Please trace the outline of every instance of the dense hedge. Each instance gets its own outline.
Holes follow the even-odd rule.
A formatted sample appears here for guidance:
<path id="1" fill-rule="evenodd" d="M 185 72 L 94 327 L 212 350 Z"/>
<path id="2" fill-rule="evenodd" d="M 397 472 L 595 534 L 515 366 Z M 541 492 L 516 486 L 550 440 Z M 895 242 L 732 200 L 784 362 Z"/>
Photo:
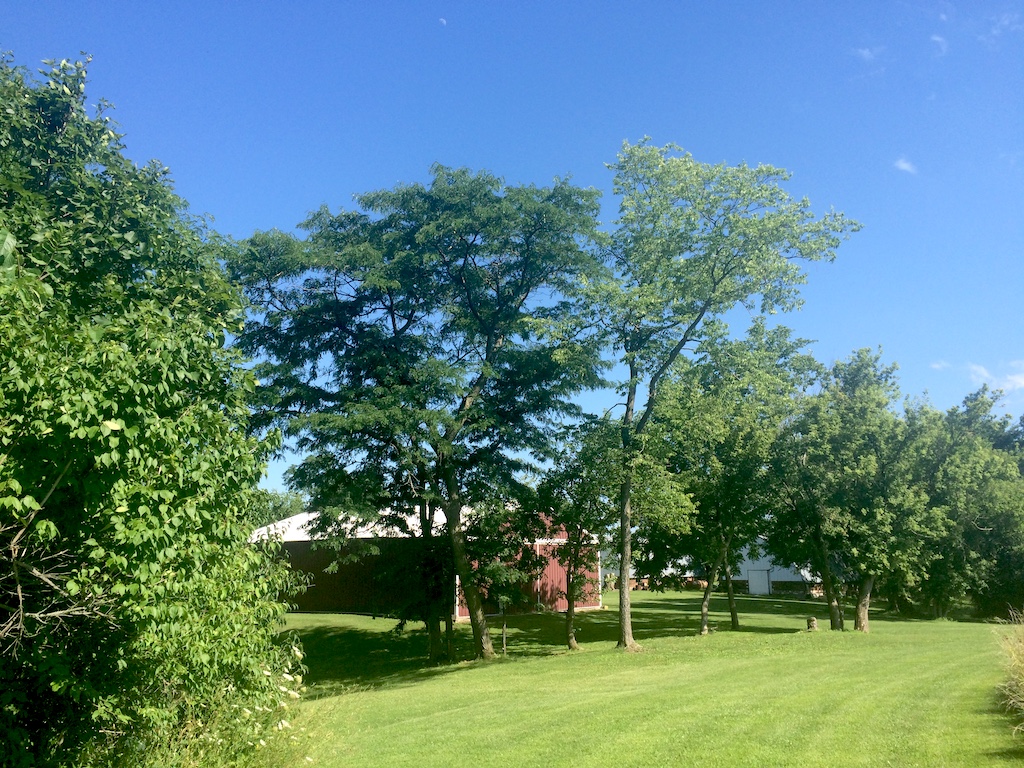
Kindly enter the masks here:
<path id="1" fill-rule="evenodd" d="M 255 383 L 224 342 L 239 326 L 243 303 L 218 266 L 228 246 L 187 216 L 162 166 L 138 167 L 125 158 L 120 138 L 100 109 L 91 114 L 85 104 L 85 64 L 54 62 L 40 81 L 5 59 L 0 63 L 0 627 L 0 765 L 167 765 L 178 759 L 201 765 L 211 750 L 239 756 L 284 718 L 279 707 L 296 695 L 298 654 L 276 636 L 290 574 L 267 550 L 249 546 L 247 512 L 262 469 L 265 448 L 246 435 L 247 399 Z"/>

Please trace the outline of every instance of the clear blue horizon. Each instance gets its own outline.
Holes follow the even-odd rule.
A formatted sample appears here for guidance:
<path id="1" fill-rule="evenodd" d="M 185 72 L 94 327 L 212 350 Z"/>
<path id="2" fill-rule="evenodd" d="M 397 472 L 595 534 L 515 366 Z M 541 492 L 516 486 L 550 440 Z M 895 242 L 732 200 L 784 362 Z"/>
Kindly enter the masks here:
<path id="1" fill-rule="evenodd" d="M 352 2 L 131 4 L 91 2 L 16 3 L 0 0 L 0 49 L 13 51 L 16 63 L 35 69 L 47 58 L 80 58 L 80 50 L 92 55 L 87 101 L 109 100 L 132 159 L 169 165 L 179 193 L 220 232 L 239 238 L 270 228 L 290 230 L 319 206 L 351 207 L 353 194 L 426 179 L 432 162 L 489 170 L 514 183 L 548 184 L 557 175 L 604 191 L 602 221 L 611 222 L 617 213 L 608 169 L 623 140 L 679 144 L 701 161 L 776 165 L 791 171 L 790 193 L 809 198 L 816 213 L 839 208 L 865 227 L 840 248 L 837 262 L 810 267 L 803 310 L 783 318 L 826 365 L 861 347 L 881 347 L 885 361 L 899 363 L 902 391 L 948 409 L 983 384 L 1005 391 L 1004 409 L 1018 416 L 1024 409 L 1024 337 L 1020 312 L 1024 264 L 1024 2 L 859 4 L 798 1 L 784 4 L 395 2 L 376 6 Z M 283 465 L 276 463 L 268 484 L 278 486 Z"/>

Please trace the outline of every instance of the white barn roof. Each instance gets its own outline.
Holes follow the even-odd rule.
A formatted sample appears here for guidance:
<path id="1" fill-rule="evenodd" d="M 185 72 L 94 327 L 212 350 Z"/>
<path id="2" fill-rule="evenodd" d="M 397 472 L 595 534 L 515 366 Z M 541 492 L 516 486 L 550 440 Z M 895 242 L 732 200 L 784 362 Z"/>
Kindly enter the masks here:
<path id="1" fill-rule="evenodd" d="M 308 541 L 313 538 L 310 532 L 320 513 L 307 511 L 257 529 L 250 535 L 250 541 L 257 541 L 272 538 L 287 542 Z M 350 538 L 375 538 L 395 535 L 394 529 L 379 523 L 368 523 L 356 527 L 351 534 Z M 420 525 L 418 514 L 411 514 L 406 517 L 408 529 L 415 535 L 419 535 Z M 443 526 L 446 521 L 443 511 L 435 510 L 434 528 Z M 382 514 L 390 514 L 391 510 L 383 510 Z M 465 507 L 464 514 L 469 510 Z"/>

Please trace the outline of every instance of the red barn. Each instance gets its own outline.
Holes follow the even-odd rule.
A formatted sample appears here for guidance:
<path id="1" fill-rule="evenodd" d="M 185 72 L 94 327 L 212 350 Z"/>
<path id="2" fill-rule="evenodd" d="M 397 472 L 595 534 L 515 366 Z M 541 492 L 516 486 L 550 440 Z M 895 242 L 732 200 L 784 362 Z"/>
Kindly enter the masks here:
<path id="1" fill-rule="evenodd" d="M 385 615 L 398 612 L 422 587 L 412 566 L 421 560 L 426 540 L 420 537 L 382 535 L 369 529 L 362 531 L 352 545 L 340 554 L 357 556 L 343 558 L 334 572 L 327 572 L 327 568 L 339 555 L 334 551 L 314 548 L 308 527 L 313 518 L 313 513 L 305 513 L 257 530 L 253 535 L 254 539 L 272 536 L 279 539 L 294 569 L 309 574 L 311 582 L 306 592 L 292 599 L 296 610 L 302 612 L 343 612 Z M 537 540 L 532 546 L 545 563 L 539 576 L 525 588 L 527 602 L 542 610 L 566 611 L 566 571 L 555 555 L 567 539 L 564 533 L 557 533 L 551 538 Z M 586 574 L 590 583 L 585 599 L 577 602 L 576 610 L 598 609 L 603 605 L 597 568 Z M 456 579 L 454 599 L 456 620 L 468 620 L 468 612 Z M 497 614 L 498 607 L 484 596 L 486 611 Z M 377 551 L 372 554 L 360 554 L 357 550 L 368 545 Z"/>
<path id="2" fill-rule="evenodd" d="M 567 542 L 567 536 L 562 531 L 552 538 L 536 540 L 532 545 L 536 554 L 542 558 L 545 564 L 539 576 L 525 588 L 528 603 L 534 605 L 540 610 L 566 611 L 569 607 L 565 595 L 567 581 L 566 570 L 557 557 L 558 548 Z M 575 607 L 576 611 L 599 609 L 603 606 L 599 567 L 587 570 L 586 577 L 588 585 L 584 599 L 577 601 Z M 459 589 L 456 616 L 460 620 L 468 620 L 470 614 Z M 485 595 L 485 608 L 490 613 L 498 613 L 497 606 L 487 601 Z"/>

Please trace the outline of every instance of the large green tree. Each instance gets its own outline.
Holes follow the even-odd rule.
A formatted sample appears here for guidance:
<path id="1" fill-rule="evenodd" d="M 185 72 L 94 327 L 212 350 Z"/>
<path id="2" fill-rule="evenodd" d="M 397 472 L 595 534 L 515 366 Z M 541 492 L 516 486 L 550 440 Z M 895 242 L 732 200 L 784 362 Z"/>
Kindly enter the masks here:
<path id="1" fill-rule="evenodd" d="M 936 533 L 942 523 L 930 508 L 928 495 L 918 481 L 918 430 L 910 428 L 918 422 L 896 412 L 899 393 L 895 365 L 882 366 L 879 353 L 862 348 L 847 360 L 835 363 L 823 380 L 820 391 L 802 401 L 798 415 L 788 422 L 777 443 L 774 464 L 779 493 L 773 516 L 774 531 L 769 545 L 780 560 L 810 567 L 821 579 L 829 606 L 832 630 L 844 628 L 840 598 L 844 582 L 855 582 L 859 590 L 854 628 L 867 632 L 870 601 L 875 582 L 891 573 L 914 574 L 924 568 L 924 542 Z"/>
<path id="2" fill-rule="evenodd" d="M 317 212 L 303 226 L 310 234 L 304 242 L 280 233 L 259 234 L 232 266 L 253 304 L 254 315 L 241 339 L 243 349 L 266 360 L 259 370 L 268 398 L 268 415 L 294 438 L 306 458 L 293 472 L 293 483 L 309 491 L 315 506 L 330 505 L 371 515 L 384 508 L 444 513 L 420 522 L 424 534 L 443 519 L 472 622 L 477 655 L 490 658 L 493 651 L 467 545 L 465 508 L 494 501 L 514 486 L 528 456 L 548 452 L 552 422 L 573 411 L 569 397 L 596 380 L 598 356 L 566 298 L 598 267 L 587 245 L 594 235 L 598 193 L 558 180 L 548 188 L 508 185 L 492 174 L 434 166 L 430 184 L 413 184 L 357 196 L 360 212 Z"/>
<path id="3" fill-rule="evenodd" d="M 773 444 L 783 421 L 790 412 L 795 392 L 808 382 L 818 366 L 785 327 L 768 328 L 763 318 L 757 318 L 742 339 L 713 339 L 703 345 L 694 360 L 681 360 L 666 381 L 653 423 L 660 445 L 666 447 L 668 464 L 691 494 L 696 507 L 690 531 L 674 536 L 649 523 L 641 526 L 647 550 L 648 562 L 657 569 L 700 564 L 707 579 L 701 614 L 701 634 L 707 634 L 710 595 L 719 574 L 723 574 L 728 589 L 732 628 L 740 628 L 730 575 L 745 549 L 757 548 L 759 538 L 764 535 L 771 503 L 768 467 Z"/>
<path id="4" fill-rule="evenodd" d="M 765 314 L 798 306 L 798 287 L 804 280 L 801 261 L 831 260 L 842 238 L 857 226 L 835 211 L 815 219 L 806 200 L 794 200 L 782 187 L 789 174 L 769 166 L 734 166 L 701 164 L 675 146 L 655 147 L 646 141 L 633 145 L 626 142 L 613 166 L 615 191 L 621 198 L 620 213 L 608 253 L 612 278 L 595 285 L 592 294 L 617 355 L 628 375 L 621 387 L 624 403 L 620 434 L 624 475 L 619 495 L 621 584 L 628 585 L 632 551 L 634 469 L 641 460 L 644 440 L 665 378 L 680 357 L 693 352 L 723 315 L 737 306 L 758 307 Z M 621 589 L 619 647 L 634 648 L 629 589 Z"/>
<path id="5" fill-rule="evenodd" d="M 262 470 L 263 448 L 244 434 L 252 380 L 224 344 L 226 334 L 240 329 L 241 300 L 218 265 L 225 248 L 186 212 L 171 188 L 166 169 L 154 163 L 140 169 L 125 158 L 120 138 L 104 115 L 90 115 L 85 104 L 85 63 L 53 62 L 40 82 L 4 58 L 0 67 L 0 500 L 0 762 L 6 765 L 149 765 L 214 749 L 218 738 L 236 753 L 276 708 L 288 663 L 275 637 L 287 572 L 259 547 L 249 546 L 247 508 Z M 236 713 L 243 706 L 265 713 L 244 725 Z"/>
<path id="6" fill-rule="evenodd" d="M 919 473 L 931 507 L 943 522 L 941 533 L 922 542 L 931 556 L 923 572 L 924 578 L 912 584 L 906 592 L 929 608 L 935 616 L 943 616 L 968 596 L 983 613 L 1006 615 L 1009 609 L 1019 609 L 1024 599 L 1024 579 L 1021 575 L 1024 562 L 1024 482 L 1020 470 L 1019 433 L 1009 416 L 995 413 L 1001 396 L 984 388 L 966 397 L 962 404 L 941 414 L 930 409 L 920 418 L 929 424 L 928 441 L 921 451 Z"/>

